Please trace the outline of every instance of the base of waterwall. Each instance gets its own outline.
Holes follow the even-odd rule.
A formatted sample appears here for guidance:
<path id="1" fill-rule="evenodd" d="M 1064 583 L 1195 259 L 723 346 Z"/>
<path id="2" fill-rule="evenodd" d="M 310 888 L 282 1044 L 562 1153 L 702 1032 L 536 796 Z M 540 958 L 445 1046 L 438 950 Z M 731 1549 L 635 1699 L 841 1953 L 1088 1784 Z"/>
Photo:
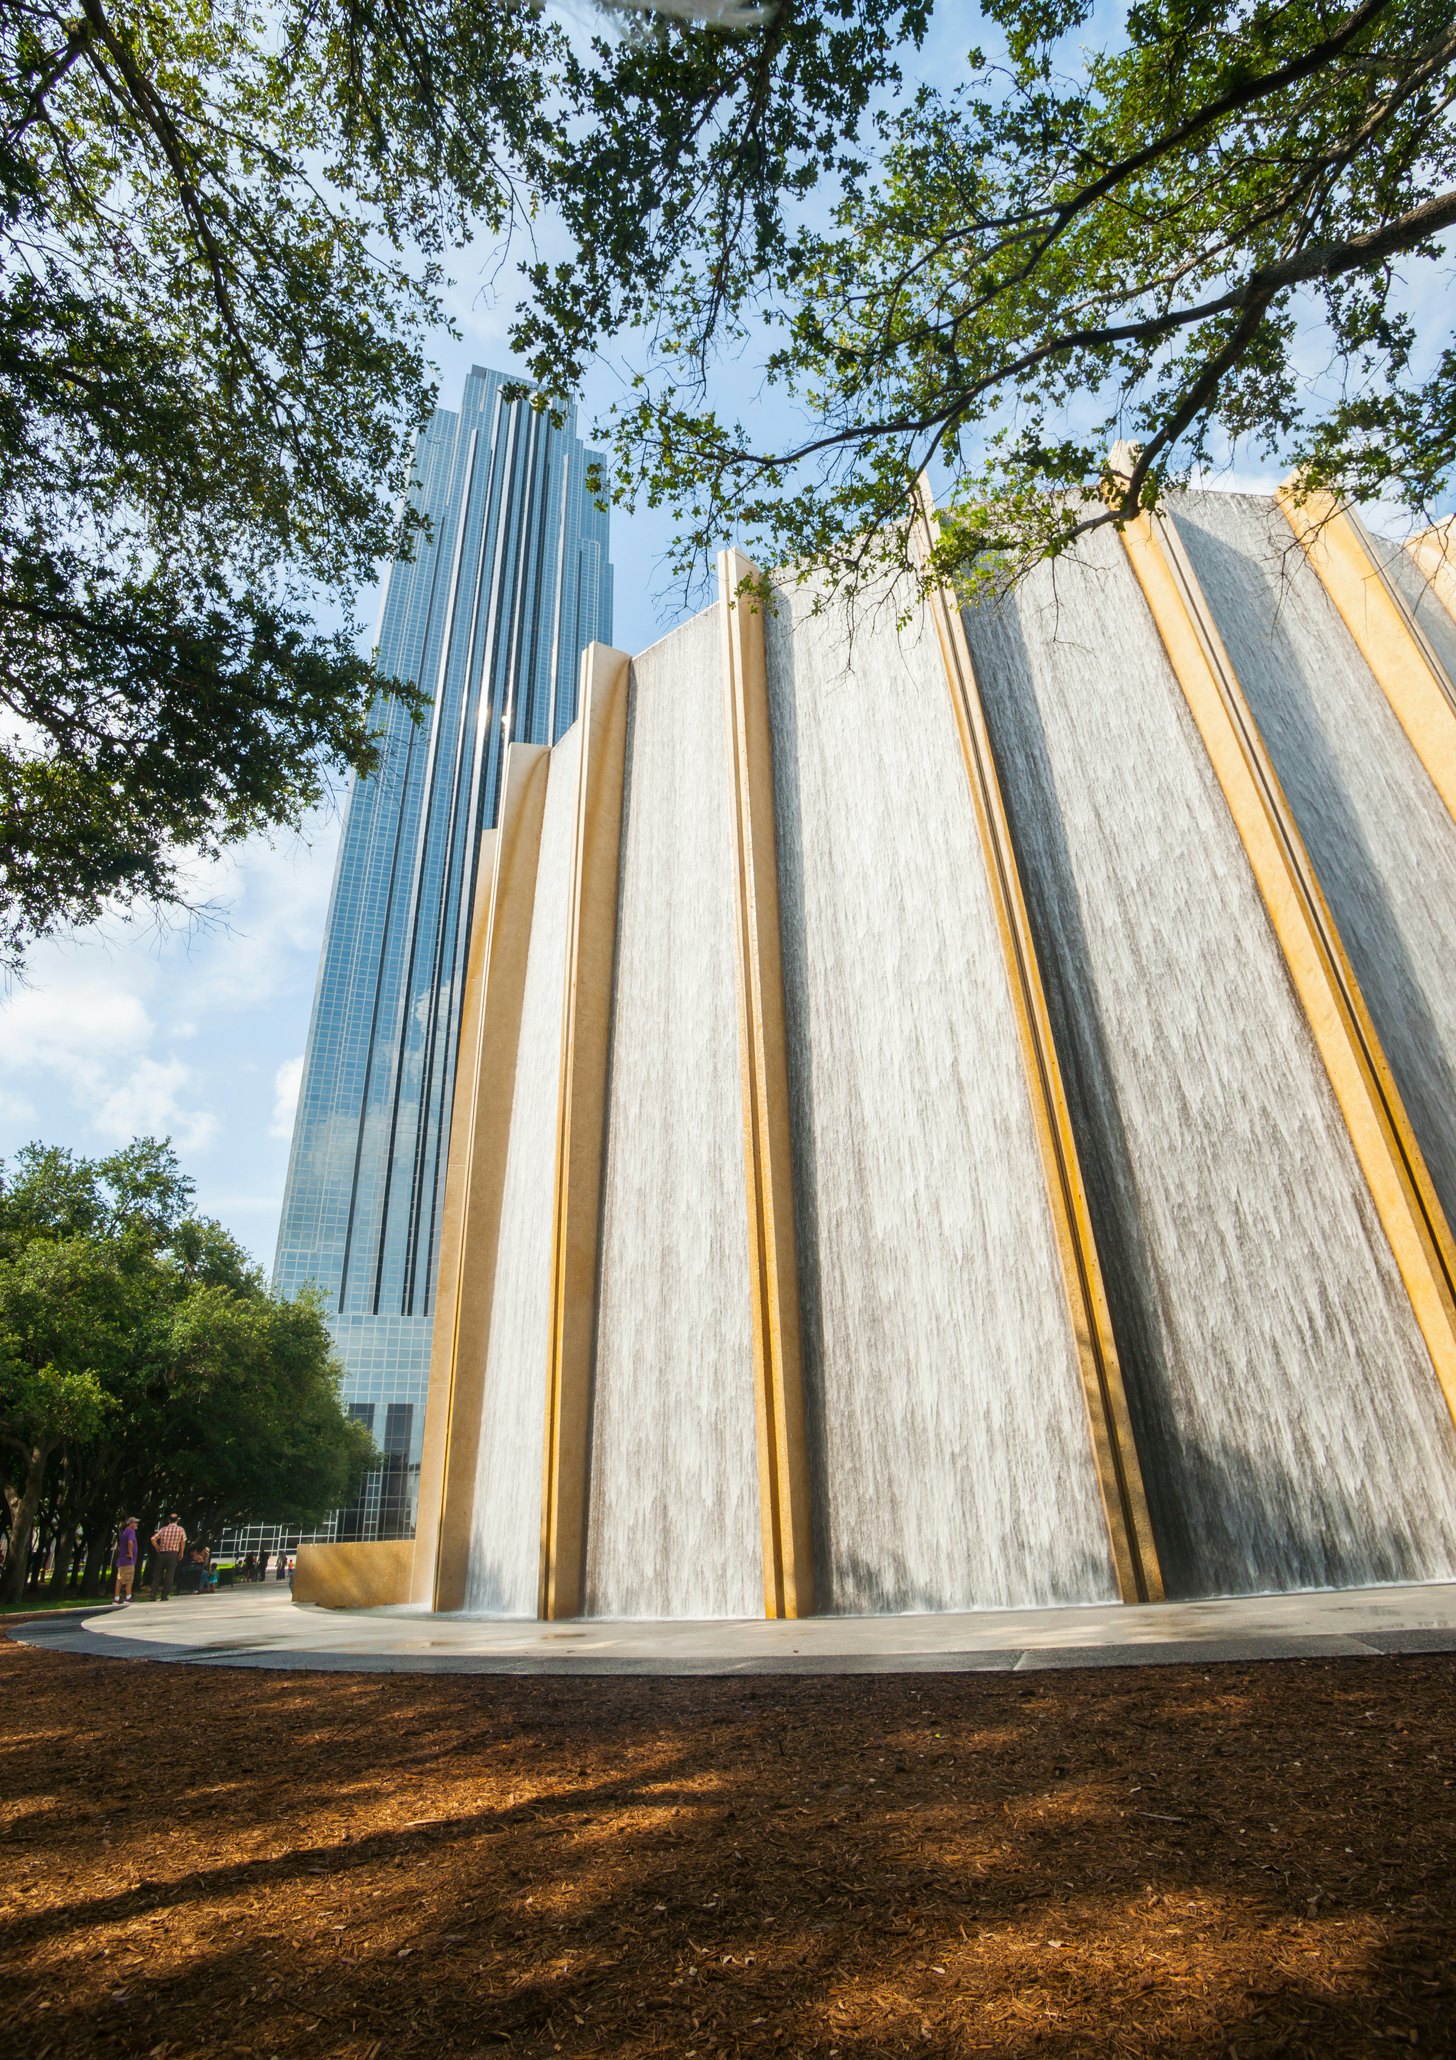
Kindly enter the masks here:
<path id="1" fill-rule="evenodd" d="M 414 1552 L 412 1540 L 323 1544 L 302 1544 L 298 1549 L 292 1588 L 293 1602 L 331 1609 L 355 1610 L 408 1603 Z"/>
<path id="2" fill-rule="evenodd" d="M 344 1611 L 294 1605 L 286 1589 L 273 1585 L 26 1622 L 10 1634 L 24 1643 L 77 1655 L 294 1670 L 425 1673 L 692 1676 L 992 1671 L 1456 1652 L 1456 1584 L 1392 1587 L 1165 1604 L 784 1621 L 646 1622 L 507 1622 L 397 1608 Z"/>

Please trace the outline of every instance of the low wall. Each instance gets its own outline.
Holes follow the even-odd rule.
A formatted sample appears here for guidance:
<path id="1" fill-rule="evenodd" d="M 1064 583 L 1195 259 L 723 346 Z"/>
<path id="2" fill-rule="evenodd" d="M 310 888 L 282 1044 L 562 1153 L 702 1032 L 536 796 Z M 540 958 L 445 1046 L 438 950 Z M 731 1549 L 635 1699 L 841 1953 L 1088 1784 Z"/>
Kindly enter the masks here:
<path id="1" fill-rule="evenodd" d="M 293 1602 L 337 1609 L 362 1608 L 405 1603 L 409 1598 L 413 1540 L 303 1545 L 298 1548 L 292 1591 Z"/>

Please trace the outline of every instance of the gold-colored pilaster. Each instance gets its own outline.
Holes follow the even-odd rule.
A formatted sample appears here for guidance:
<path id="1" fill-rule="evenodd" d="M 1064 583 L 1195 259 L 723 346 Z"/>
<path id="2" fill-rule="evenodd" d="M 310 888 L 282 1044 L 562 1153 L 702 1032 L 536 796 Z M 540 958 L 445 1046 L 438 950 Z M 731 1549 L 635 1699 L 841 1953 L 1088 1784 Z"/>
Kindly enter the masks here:
<path id="1" fill-rule="evenodd" d="M 1401 594 L 1385 574 L 1357 516 L 1328 493 L 1318 492 L 1297 503 L 1294 482 L 1287 482 L 1274 495 L 1311 564 L 1394 711 L 1424 767 L 1452 815 L 1456 818 L 1456 689 Z"/>
<path id="2" fill-rule="evenodd" d="M 446 1611 L 464 1606 L 497 1246 L 549 752 L 543 747 L 512 743 L 505 755 L 498 829 L 483 838 L 476 908 L 467 962 L 444 1202 L 411 1600 Z"/>
<path id="3" fill-rule="evenodd" d="M 584 1592 L 591 1383 L 595 1340 L 598 1260 L 612 988 L 616 940 L 630 663 L 625 654 L 595 642 L 583 653 L 580 698 L 581 750 L 573 881 L 569 913 L 553 1242 L 552 1311 L 544 1465 L 539 1613 L 550 1620 L 580 1614 Z"/>
<path id="4" fill-rule="evenodd" d="M 1190 561 L 1172 523 L 1145 514 L 1122 530 L 1124 545 L 1232 815 L 1300 1002 L 1449 1405 L 1456 1416 L 1456 1250 L 1375 1030 L 1302 839 Z"/>
<path id="5" fill-rule="evenodd" d="M 744 1140 L 765 1602 L 767 1618 L 800 1618 L 813 1610 L 813 1541 L 802 1371 L 771 745 L 762 607 L 754 593 L 738 591 L 756 568 L 736 551 L 723 551 L 718 558 L 719 600 L 736 869 L 735 905 Z"/>
<path id="6" fill-rule="evenodd" d="M 1164 1587 L 1067 1101 L 1012 841 L 965 630 L 954 594 L 938 585 L 928 601 L 938 637 L 976 816 L 986 874 L 998 926 L 1084 1394 L 1096 1470 L 1120 1596 L 1126 1602 L 1161 1601 Z M 935 515 L 928 488 L 922 483 L 919 500 L 928 536 L 934 536 Z"/>

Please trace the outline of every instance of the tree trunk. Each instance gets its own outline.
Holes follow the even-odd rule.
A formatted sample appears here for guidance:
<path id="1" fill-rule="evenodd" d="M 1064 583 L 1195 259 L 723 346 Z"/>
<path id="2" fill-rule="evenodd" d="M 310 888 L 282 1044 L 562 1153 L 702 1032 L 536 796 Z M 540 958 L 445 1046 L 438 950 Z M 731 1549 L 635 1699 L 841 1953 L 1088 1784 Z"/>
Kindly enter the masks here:
<path id="1" fill-rule="evenodd" d="M 55 1545 L 49 1590 L 52 1597 L 60 1597 L 72 1587 L 78 1539 L 77 1531 L 81 1508 L 80 1485 L 75 1454 L 67 1449 L 51 1474 Z"/>
<path id="2" fill-rule="evenodd" d="M 121 1513 L 115 1466 L 111 1464 L 92 1488 L 82 1522 L 85 1547 L 83 1594 L 89 1597 L 109 1591 L 112 1559 Z"/>
<path id="3" fill-rule="evenodd" d="M 33 1529 L 31 1554 L 32 1566 L 29 1582 L 30 1593 L 37 1596 L 42 1592 L 47 1569 L 53 1556 L 56 1533 L 53 1499 L 48 1492 L 42 1498 Z"/>
<path id="4" fill-rule="evenodd" d="M 27 1451 L 25 1480 L 20 1495 L 12 1507 L 9 1552 L 0 1585 L 0 1601 L 24 1603 L 29 1557 L 35 1520 L 44 1492 L 46 1470 L 53 1446 L 47 1442 L 39 1442 Z"/>
<path id="5" fill-rule="evenodd" d="M 111 1559 L 111 1525 L 109 1521 L 91 1523 L 85 1530 L 85 1551 L 81 1587 L 82 1597 L 91 1598 L 100 1595 L 108 1584 L 106 1579 Z"/>
<path id="6" fill-rule="evenodd" d="M 64 1520 L 58 1527 L 55 1550 L 48 1593 L 57 1597 L 69 1587 L 75 1553 L 76 1537 L 74 1524 Z"/>

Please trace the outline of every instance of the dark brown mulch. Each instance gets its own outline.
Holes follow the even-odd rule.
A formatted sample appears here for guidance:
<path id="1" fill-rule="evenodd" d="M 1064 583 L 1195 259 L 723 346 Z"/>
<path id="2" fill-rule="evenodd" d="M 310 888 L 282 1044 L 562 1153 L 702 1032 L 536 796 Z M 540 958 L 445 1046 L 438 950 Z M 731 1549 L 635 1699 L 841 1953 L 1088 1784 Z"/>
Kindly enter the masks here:
<path id="1" fill-rule="evenodd" d="M 69 1659 L 0 1641 L 0 2037 L 13 2060 L 242 2055 L 370 2060 L 452 2055 L 723 2056 L 1357 2054 L 1456 2051 L 1452 1835 L 1456 1806 L 1456 1660 L 1412 1658 L 1001 1676 L 675 1681 L 304 1675 Z"/>

